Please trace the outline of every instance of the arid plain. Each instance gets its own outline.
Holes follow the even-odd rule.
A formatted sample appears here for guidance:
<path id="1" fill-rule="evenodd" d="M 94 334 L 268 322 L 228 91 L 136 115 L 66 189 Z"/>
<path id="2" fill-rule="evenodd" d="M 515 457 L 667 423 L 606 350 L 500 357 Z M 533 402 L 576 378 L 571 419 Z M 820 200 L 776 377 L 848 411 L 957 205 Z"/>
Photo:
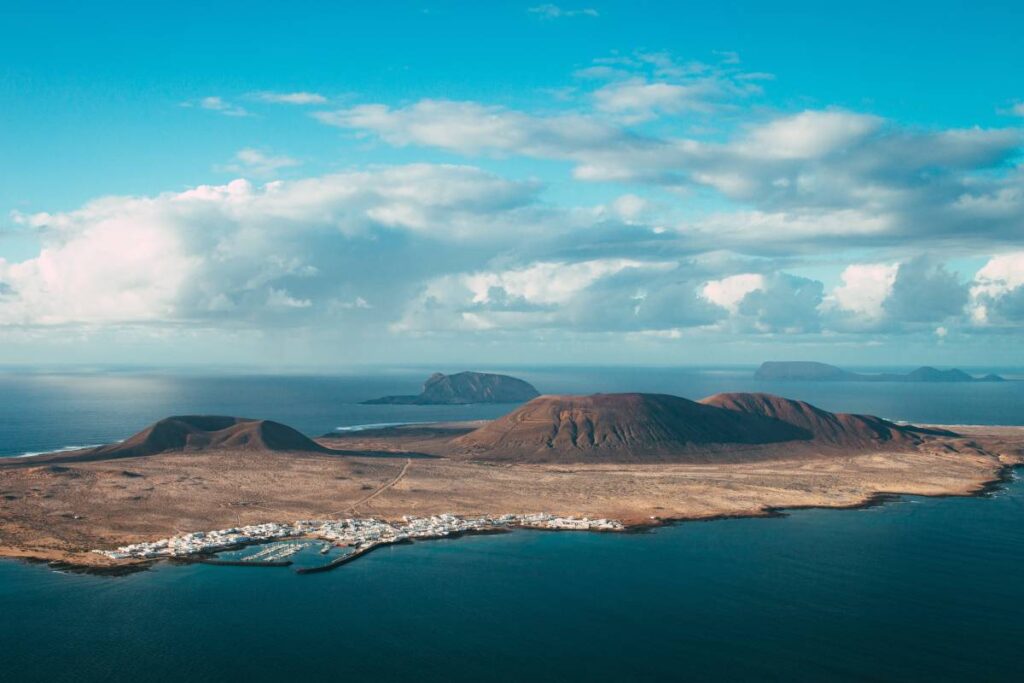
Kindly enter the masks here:
<path id="1" fill-rule="evenodd" d="M 395 428 L 317 439 L 324 452 L 235 449 L 183 451 L 101 460 L 76 460 L 74 453 L 0 461 L 0 555 L 60 561 L 97 567 L 113 562 L 90 551 L 187 532 L 245 524 L 345 517 L 395 518 L 448 512 L 460 515 L 547 512 L 551 514 L 615 518 L 634 528 L 672 521 L 775 514 L 780 509 L 809 506 L 850 507 L 869 504 L 885 494 L 962 495 L 978 494 L 1008 475 L 1010 467 L 1024 463 L 1024 427 L 954 427 L 957 436 L 930 436 L 912 448 L 849 451 L 782 444 L 696 462 L 619 463 L 608 462 L 522 463 L 490 462 L 451 456 L 449 444 L 480 424 L 464 423 L 427 427 Z"/>

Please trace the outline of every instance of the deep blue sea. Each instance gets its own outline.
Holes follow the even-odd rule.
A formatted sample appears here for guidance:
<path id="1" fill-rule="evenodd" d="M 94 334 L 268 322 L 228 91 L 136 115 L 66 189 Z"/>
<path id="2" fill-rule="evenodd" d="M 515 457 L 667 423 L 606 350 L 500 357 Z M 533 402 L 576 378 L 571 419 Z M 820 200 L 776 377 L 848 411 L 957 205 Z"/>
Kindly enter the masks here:
<path id="1" fill-rule="evenodd" d="M 1020 648 L 1024 634 L 1024 482 L 1014 481 L 987 498 L 910 499 L 860 511 L 804 510 L 782 518 L 687 523 L 642 534 L 518 532 L 385 548 L 327 574 L 299 576 L 286 569 L 159 565 L 153 570 L 117 579 L 63 574 L 38 565 L 0 560 L 0 681 L 243 680 L 505 681 L 636 680 L 697 681 L 1017 681 L 1024 677 Z M 415 393 L 429 370 L 403 369 L 333 377 L 262 377 L 161 373 L 9 373 L 0 375 L 0 456 L 117 440 L 170 413 L 224 413 L 278 419 L 314 436 L 351 425 L 492 417 L 510 409 L 504 406 L 444 407 L 359 406 L 359 400 L 390 393 Z M 801 398 L 831 410 L 870 412 L 894 419 L 939 423 L 1024 424 L 1024 384 L 761 383 L 751 379 L 752 367 L 715 370 L 598 368 L 512 369 L 544 392 L 659 391 L 697 398 L 722 390 L 760 390 Z"/>

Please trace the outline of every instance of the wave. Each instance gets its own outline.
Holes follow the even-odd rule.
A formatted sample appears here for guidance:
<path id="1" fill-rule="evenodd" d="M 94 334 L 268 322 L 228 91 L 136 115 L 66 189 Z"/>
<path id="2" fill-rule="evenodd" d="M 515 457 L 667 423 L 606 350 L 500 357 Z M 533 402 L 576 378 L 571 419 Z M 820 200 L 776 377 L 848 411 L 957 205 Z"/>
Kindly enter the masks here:
<path id="1" fill-rule="evenodd" d="M 416 421 L 412 422 L 393 422 L 371 423 L 336 427 L 333 431 L 340 432 L 353 432 L 399 426 L 418 424 L 429 424 L 429 422 L 421 421 Z"/>
<path id="2" fill-rule="evenodd" d="M 104 444 L 85 444 L 83 445 L 71 445 L 43 451 L 26 452 L 5 457 L 29 457 L 48 454 L 68 452 L 73 451 L 97 447 Z"/>

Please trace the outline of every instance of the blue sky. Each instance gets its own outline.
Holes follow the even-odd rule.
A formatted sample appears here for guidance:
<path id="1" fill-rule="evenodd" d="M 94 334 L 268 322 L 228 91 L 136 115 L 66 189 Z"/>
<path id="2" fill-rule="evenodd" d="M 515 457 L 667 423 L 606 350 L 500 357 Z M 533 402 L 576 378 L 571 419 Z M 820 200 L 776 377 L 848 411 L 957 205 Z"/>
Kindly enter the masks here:
<path id="1" fill-rule="evenodd" d="M 1024 302 L 1024 187 L 1021 170 L 1023 11 L 1019 3 L 644 3 L 319 3 L 7 3 L 0 9 L 0 362 L 229 362 L 325 365 L 370 362 L 630 362 L 657 363 L 750 362 L 783 356 L 864 363 L 1019 364 Z"/>

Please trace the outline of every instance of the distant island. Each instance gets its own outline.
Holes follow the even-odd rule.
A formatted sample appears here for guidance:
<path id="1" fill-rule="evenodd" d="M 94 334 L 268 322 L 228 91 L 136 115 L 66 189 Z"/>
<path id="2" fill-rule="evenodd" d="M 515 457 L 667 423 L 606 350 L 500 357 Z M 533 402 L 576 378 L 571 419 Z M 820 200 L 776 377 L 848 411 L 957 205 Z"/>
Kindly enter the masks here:
<path id="1" fill-rule="evenodd" d="M 875 374 L 857 373 L 824 363 L 809 361 L 770 361 L 762 363 L 753 376 L 760 380 L 829 381 L 922 382 L 1003 382 L 1004 378 L 996 374 L 975 377 L 959 369 L 940 370 L 929 366 L 923 366 L 909 373 L 881 373 Z"/>
<path id="2" fill-rule="evenodd" d="M 136 570 L 160 559 L 219 564 L 277 567 L 292 564 L 288 557 L 312 543 L 321 548 L 324 564 L 296 570 L 302 573 L 336 568 L 384 545 L 473 533 L 495 533 L 514 528 L 614 531 L 684 519 L 774 515 L 786 507 L 857 507 L 896 491 L 926 495 L 971 495 L 1008 476 L 1009 468 L 1024 463 L 1024 428 L 958 425 L 953 429 L 896 423 L 873 416 L 830 412 L 802 401 L 761 393 L 722 393 L 697 401 L 665 394 L 624 393 L 538 396 L 496 420 L 392 426 L 311 439 L 284 424 L 258 419 L 215 416 L 180 416 L 163 419 L 122 441 L 101 447 L 0 460 L 0 556 L 43 559 L 56 568 L 116 573 Z M 254 544 L 267 545 L 243 557 L 217 558 L 217 553 Z"/>
<path id="3" fill-rule="evenodd" d="M 422 392 L 418 395 L 406 395 L 390 396 L 364 401 L 368 405 L 453 405 L 483 403 L 520 403 L 533 399 L 541 394 L 528 382 L 507 375 L 475 372 L 461 372 L 450 375 L 435 373 L 426 380 Z"/>

